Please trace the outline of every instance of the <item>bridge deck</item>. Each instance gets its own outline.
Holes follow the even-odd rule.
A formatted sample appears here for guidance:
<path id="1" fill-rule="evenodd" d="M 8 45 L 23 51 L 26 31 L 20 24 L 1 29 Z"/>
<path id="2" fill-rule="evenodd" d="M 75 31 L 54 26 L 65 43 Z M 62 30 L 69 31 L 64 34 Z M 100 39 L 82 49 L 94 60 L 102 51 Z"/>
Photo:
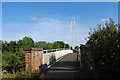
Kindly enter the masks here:
<path id="1" fill-rule="evenodd" d="M 74 78 L 75 74 L 78 72 L 77 67 L 77 63 L 78 65 L 77 60 L 77 53 L 72 53 L 65 55 L 61 60 L 51 67 L 49 68 L 45 76 L 43 77 L 46 78 Z"/>

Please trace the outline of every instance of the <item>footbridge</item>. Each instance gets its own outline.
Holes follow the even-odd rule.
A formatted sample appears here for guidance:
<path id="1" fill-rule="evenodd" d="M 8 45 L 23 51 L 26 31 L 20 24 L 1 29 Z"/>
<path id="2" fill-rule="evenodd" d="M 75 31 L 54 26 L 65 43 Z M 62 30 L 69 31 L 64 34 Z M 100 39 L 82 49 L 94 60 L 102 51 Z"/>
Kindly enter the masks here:
<path id="1" fill-rule="evenodd" d="M 79 65 L 80 57 L 79 53 L 73 53 L 73 50 L 67 49 L 56 49 L 48 50 L 44 50 L 41 48 L 25 48 L 26 56 L 26 71 L 29 71 L 33 73 L 35 72 L 39 72 L 42 70 L 40 69 L 45 69 L 47 71 L 46 74 L 42 75 L 41 77 L 40 75 L 40 78 L 44 79 L 55 78 L 53 79 L 58 78 L 74 78 L 79 71 L 78 69 L 80 68 Z"/>
<path id="2" fill-rule="evenodd" d="M 44 50 L 41 48 L 26 48 L 24 49 L 26 53 L 25 60 L 26 58 L 26 71 L 31 71 L 32 72 L 39 71 L 40 66 L 44 66 L 45 69 L 48 69 L 49 68 L 57 62 L 63 57 L 68 54 L 73 53 L 73 51 L 69 49 L 58 49 Z"/>
<path id="3" fill-rule="evenodd" d="M 81 60 L 80 55 L 81 57 L 80 51 L 79 49 L 79 53 L 73 53 L 73 50 L 69 49 L 71 48 L 67 49 L 58 49 L 44 50 L 41 48 L 25 48 L 26 56 L 26 71 L 31 72 L 38 72 L 42 70 L 40 69 L 46 69 L 47 71 L 47 73 L 43 76 L 41 77 L 44 78 L 73 78 L 76 73 L 79 71 L 77 69 L 79 64 L 80 67 L 81 63 Z M 73 25 L 75 29 L 74 29 L 76 34 L 76 38 L 77 44 L 76 46 L 79 46 L 79 42 L 77 36 L 77 32 L 75 20 L 73 17 L 71 21 L 70 33 L 71 37 L 71 41 L 70 45 L 74 44 L 73 43 Z"/>

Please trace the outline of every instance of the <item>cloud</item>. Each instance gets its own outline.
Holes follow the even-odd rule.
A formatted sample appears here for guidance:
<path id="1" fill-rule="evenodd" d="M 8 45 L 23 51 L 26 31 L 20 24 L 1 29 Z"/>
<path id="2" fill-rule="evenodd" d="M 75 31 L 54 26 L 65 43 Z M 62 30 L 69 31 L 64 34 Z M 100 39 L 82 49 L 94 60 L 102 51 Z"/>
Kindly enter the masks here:
<path id="1" fill-rule="evenodd" d="M 58 41 L 63 41 L 69 43 L 69 44 L 71 43 L 70 32 L 70 22 L 66 22 L 61 20 L 49 18 L 41 18 L 43 19 L 38 19 L 33 23 L 26 23 L 12 24 L 8 24 L 4 25 L 3 36 L 3 40 L 11 41 L 12 40 L 17 40 L 21 39 L 26 36 L 32 37 L 31 38 L 35 41 L 43 41 L 52 42 L 56 41 L 60 40 Z M 86 38 L 88 34 L 88 30 L 90 29 L 85 28 L 83 25 L 79 24 L 77 24 L 77 35 L 79 39 L 79 43 L 86 43 L 85 38 Z M 76 36 L 74 30 L 75 30 L 73 25 L 73 38 L 74 42 L 73 40 L 74 43 L 72 43 L 73 46 L 77 44 Z M 10 29 L 11 27 L 11 31 Z"/>
<path id="2" fill-rule="evenodd" d="M 37 17 L 30 17 L 31 22 L 32 21 L 36 21 L 37 19 Z"/>
<path id="3" fill-rule="evenodd" d="M 107 21 L 109 19 L 101 19 L 101 21 Z"/>

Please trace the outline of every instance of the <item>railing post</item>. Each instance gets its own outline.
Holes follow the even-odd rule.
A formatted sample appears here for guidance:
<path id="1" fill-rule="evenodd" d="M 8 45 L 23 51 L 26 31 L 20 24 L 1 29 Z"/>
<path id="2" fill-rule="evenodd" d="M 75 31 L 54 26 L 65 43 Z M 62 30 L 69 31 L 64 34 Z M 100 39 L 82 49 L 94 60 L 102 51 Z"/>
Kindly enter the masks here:
<path id="1" fill-rule="evenodd" d="M 43 62 L 43 58 L 42 53 L 43 55 L 43 49 L 41 48 L 25 48 L 24 51 L 25 49 L 25 54 L 26 68 L 27 73 L 28 72 L 32 72 L 32 73 L 36 71 L 39 72 L 39 68 L 42 64 Z"/>

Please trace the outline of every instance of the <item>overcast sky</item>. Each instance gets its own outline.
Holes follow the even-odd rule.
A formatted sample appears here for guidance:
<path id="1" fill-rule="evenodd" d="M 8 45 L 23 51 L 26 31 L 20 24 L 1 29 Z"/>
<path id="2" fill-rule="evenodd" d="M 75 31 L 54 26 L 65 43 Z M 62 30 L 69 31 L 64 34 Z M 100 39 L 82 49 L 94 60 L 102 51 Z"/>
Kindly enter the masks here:
<path id="1" fill-rule="evenodd" d="M 90 28 L 97 28 L 97 24 L 104 24 L 106 19 L 113 18 L 113 19 L 117 24 L 118 20 L 118 3 L 116 2 L 110 2 L 112 3 L 106 2 L 101 3 L 97 2 L 91 3 L 87 2 L 83 3 L 84 2 L 68 3 L 64 3 L 66 2 L 60 3 L 48 3 L 50 2 L 45 3 L 39 2 L 35 3 L 31 2 L 18 2 L 12 3 L 7 2 L 9 3 L 2 3 L 2 24 L 3 22 L 2 32 L 3 40 L 9 41 L 13 40 L 17 40 L 21 39 L 26 36 L 32 37 L 31 38 L 35 41 L 45 41 L 50 42 L 59 41 L 63 41 L 67 43 L 70 43 L 71 39 L 70 38 L 70 24 L 72 17 L 74 17 L 76 21 L 77 27 L 77 33 L 79 41 L 79 44 L 85 44 L 86 42 L 85 38 L 89 37 L 88 33 L 90 30 Z M 72 45 L 77 45 L 76 39 L 74 36 Z M 73 25 L 73 35 L 75 36 L 75 32 L 74 27 Z"/>

